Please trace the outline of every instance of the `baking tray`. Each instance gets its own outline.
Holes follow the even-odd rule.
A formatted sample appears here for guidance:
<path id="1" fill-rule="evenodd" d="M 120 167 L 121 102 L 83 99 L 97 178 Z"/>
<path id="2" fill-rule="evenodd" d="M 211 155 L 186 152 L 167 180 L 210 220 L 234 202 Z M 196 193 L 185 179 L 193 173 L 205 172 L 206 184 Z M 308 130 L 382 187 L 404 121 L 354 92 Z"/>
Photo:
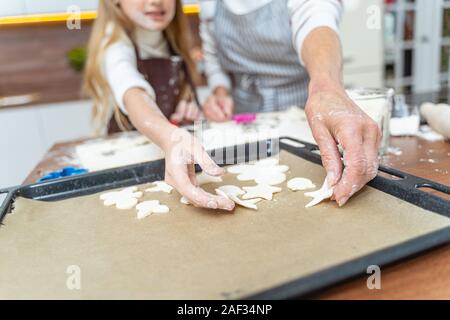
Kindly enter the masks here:
<path id="1" fill-rule="evenodd" d="M 150 162 L 96 172 L 60 179 L 0 190 L 6 196 L 0 208 L 0 220 L 13 208 L 15 198 L 19 196 L 25 198 L 46 201 L 52 201 L 87 195 L 111 189 L 146 183 L 164 178 L 164 160 Z M 353 276 L 366 272 L 367 265 L 374 264 L 382 266 L 433 247 L 450 241 L 450 227 L 449 227 L 403 243 L 368 255 L 282 285 L 248 297 L 249 298 L 290 298 L 309 293 Z M 450 218 L 450 202 L 432 194 L 419 190 L 423 187 L 432 188 L 444 193 L 450 194 L 450 187 L 410 175 L 394 169 L 382 166 L 379 171 L 398 177 L 394 180 L 379 175 L 368 184 L 372 187 L 420 207 Z M 244 162 L 275 155 L 283 150 L 319 165 L 321 161 L 317 146 L 290 138 L 284 138 L 260 141 L 254 143 L 217 150 L 210 152 L 216 160 L 228 160 L 227 165 Z"/>

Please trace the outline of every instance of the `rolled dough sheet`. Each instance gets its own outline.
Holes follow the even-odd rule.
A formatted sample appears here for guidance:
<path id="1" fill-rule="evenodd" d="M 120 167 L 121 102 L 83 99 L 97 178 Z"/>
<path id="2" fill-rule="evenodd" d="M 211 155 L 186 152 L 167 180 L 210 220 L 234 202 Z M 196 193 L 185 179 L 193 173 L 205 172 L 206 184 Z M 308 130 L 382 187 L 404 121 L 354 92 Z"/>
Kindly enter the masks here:
<path id="1" fill-rule="evenodd" d="M 141 220 L 136 219 L 136 210 L 119 210 L 105 206 L 98 198 L 98 194 L 55 202 L 41 202 L 20 198 L 16 200 L 14 213 L 7 216 L 0 230 L 0 299 L 22 298 L 97 299 L 197 299 L 236 298 L 258 292 L 396 244 L 421 235 L 450 226 L 450 219 L 421 209 L 367 186 L 342 208 L 329 201 L 309 209 L 304 208 L 310 198 L 303 196 L 302 192 L 292 192 L 282 183 L 283 191 L 274 195 L 273 201 L 260 201 L 256 211 L 237 206 L 233 213 L 211 211 L 181 204 L 178 192 L 144 194 L 140 201 L 156 199 L 170 207 L 170 212 L 164 215 L 153 215 Z M 325 177 L 324 168 L 282 151 L 280 162 L 289 165 L 290 171 L 286 172 L 288 179 L 301 176 L 320 186 Z M 73 265 L 81 269 L 81 290 L 70 290 L 65 283 L 72 274 L 65 273 Z M 227 174 L 220 184 L 213 183 L 203 186 L 211 192 L 220 185 L 232 184 L 240 186 L 250 186 L 255 183 L 238 181 L 235 175 Z"/>

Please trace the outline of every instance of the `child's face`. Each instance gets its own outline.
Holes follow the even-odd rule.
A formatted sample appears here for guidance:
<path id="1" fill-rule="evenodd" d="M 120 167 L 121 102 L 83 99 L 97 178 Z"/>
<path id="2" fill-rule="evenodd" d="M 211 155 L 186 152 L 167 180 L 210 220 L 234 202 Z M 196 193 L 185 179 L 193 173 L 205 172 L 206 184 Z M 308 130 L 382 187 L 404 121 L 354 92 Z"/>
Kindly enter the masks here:
<path id="1" fill-rule="evenodd" d="M 119 0 L 120 6 L 127 17 L 136 25 L 148 30 L 155 31 L 162 31 L 168 26 L 174 17 L 176 6 L 176 0 Z"/>

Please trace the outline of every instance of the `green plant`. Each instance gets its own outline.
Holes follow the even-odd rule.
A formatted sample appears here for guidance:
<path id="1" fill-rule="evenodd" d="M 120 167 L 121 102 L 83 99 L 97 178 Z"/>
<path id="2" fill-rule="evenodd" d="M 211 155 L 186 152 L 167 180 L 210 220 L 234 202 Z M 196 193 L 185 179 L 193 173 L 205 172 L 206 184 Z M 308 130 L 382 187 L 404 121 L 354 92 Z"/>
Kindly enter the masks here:
<path id="1" fill-rule="evenodd" d="M 86 48 L 84 47 L 78 47 L 70 50 L 67 54 L 67 58 L 69 59 L 69 63 L 72 68 L 78 72 L 82 71 L 84 67 L 86 59 Z"/>

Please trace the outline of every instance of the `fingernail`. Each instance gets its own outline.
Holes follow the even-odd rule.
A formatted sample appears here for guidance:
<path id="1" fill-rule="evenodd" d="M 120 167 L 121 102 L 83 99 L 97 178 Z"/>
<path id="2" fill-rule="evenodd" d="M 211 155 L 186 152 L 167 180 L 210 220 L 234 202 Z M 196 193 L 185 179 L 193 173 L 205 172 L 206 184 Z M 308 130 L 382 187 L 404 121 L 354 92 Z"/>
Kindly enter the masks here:
<path id="1" fill-rule="evenodd" d="M 212 200 L 209 200 L 207 204 L 207 207 L 211 209 L 217 209 L 218 206 L 216 201 Z"/>
<path id="2" fill-rule="evenodd" d="M 349 198 L 348 196 L 345 196 L 337 200 L 337 202 L 340 208 L 341 207 L 347 202 Z"/>
<path id="3" fill-rule="evenodd" d="M 227 207 L 226 205 L 226 210 L 231 211 L 234 209 L 234 205 L 228 205 Z"/>

